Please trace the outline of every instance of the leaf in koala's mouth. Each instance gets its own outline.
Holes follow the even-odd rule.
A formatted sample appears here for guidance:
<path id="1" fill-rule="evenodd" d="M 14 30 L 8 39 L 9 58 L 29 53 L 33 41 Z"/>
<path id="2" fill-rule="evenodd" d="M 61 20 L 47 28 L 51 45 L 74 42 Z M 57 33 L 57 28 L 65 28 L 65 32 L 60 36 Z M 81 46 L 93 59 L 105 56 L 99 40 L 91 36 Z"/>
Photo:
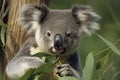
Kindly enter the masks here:
<path id="1" fill-rule="evenodd" d="M 43 52 L 39 52 L 31 56 L 36 56 L 40 58 L 44 57 L 43 56 L 47 57 L 48 56 L 52 56 L 48 54 Z"/>
<path id="2" fill-rule="evenodd" d="M 46 53 L 42 52 L 40 52 L 32 56 L 35 56 L 40 58 L 44 61 L 42 62 L 54 62 L 56 58 L 56 56 L 54 55 L 50 55 Z"/>

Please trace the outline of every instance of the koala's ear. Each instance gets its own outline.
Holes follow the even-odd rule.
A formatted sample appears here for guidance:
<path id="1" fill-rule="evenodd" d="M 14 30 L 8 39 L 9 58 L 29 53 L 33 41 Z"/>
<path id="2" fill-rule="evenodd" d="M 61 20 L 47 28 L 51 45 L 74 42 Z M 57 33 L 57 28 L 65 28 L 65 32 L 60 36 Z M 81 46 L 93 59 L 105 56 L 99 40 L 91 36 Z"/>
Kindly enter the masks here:
<path id="1" fill-rule="evenodd" d="M 80 23 L 80 31 L 82 31 L 88 34 L 89 35 L 90 35 L 95 32 L 95 31 L 100 29 L 99 26 L 100 25 L 96 22 L 99 18 L 100 20 L 100 16 L 96 14 L 90 6 L 82 5 L 80 6 L 74 6 L 72 9 L 72 15 L 74 16 L 75 20 L 79 25 Z"/>
<path id="2" fill-rule="evenodd" d="M 26 5 L 28 6 L 23 7 L 20 12 L 20 16 L 18 20 L 21 25 L 25 27 L 22 28 L 27 29 L 29 29 L 27 30 L 31 29 L 34 24 L 36 24 L 40 26 L 40 23 L 42 23 L 46 17 L 49 12 L 48 8 L 44 5 L 38 6 L 30 5 Z"/>

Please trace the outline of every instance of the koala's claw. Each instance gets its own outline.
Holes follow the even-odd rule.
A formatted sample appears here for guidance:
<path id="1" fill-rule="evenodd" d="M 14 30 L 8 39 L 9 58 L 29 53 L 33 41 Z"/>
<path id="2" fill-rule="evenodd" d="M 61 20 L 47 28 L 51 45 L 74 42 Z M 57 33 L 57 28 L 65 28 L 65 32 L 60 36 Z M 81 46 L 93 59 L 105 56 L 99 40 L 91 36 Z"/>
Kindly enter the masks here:
<path id="1" fill-rule="evenodd" d="M 73 76 L 73 71 L 72 73 L 71 66 L 68 64 L 64 64 L 62 65 L 61 65 L 57 67 L 57 72 L 55 73 L 61 77 L 64 76 Z"/>

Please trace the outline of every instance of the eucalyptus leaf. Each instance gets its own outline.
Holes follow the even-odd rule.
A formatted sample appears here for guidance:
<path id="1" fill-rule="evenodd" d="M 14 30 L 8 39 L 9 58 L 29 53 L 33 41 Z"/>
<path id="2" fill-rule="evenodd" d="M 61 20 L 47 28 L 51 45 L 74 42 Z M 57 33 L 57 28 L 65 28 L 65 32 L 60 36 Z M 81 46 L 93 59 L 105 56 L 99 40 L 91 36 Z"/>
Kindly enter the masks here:
<path id="1" fill-rule="evenodd" d="M 94 60 L 92 52 L 87 56 L 85 66 L 83 70 L 83 80 L 91 80 L 93 72 L 94 66 Z"/>
<path id="2" fill-rule="evenodd" d="M 37 53 L 31 56 L 36 56 L 40 58 L 43 58 L 41 57 L 45 56 L 43 57 L 52 56 L 48 54 L 43 52 L 38 52 L 40 53 Z"/>
<path id="3" fill-rule="evenodd" d="M 1 31 L 0 36 L 3 46 L 5 46 L 5 33 L 7 25 L 3 22 L 0 20 Z"/>
<path id="4" fill-rule="evenodd" d="M 39 75 L 36 75 L 34 80 L 39 80 Z"/>
<path id="5" fill-rule="evenodd" d="M 35 76 L 34 80 L 43 80 L 43 79 L 46 74 L 47 73 L 42 73 L 38 75 L 35 75 Z"/>
<path id="6" fill-rule="evenodd" d="M 5 72 L 1 75 L 0 76 L 0 80 L 5 80 L 5 75 L 6 77 Z"/>
<path id="7" fill-rule="evenodd" d="M 38 80 L 43 80 L 46 74 L 47 73 L 41 73 L 38 78 Z"/>
<path id="8" fill-rule="evenodd" d="M 23 76 L 18 80 L 28 80 L 31 76 L 34 70 L 35 69 L 29 69 L 24 76 Z"/>
<path id="9" fill-rule="evenodd" d="M 1 34 L 0 35 L 1 41 L 4 47 L 5 45 L 5 30 L 2 26 L 1 30 Z"/>
<path id="10" fill-rule="evenodd" d="M 53 56 L 43 52 L 40 52 L 35 54 L 33 56 L 36 56 L 42 59 L 44 58 L 44 60 L 43 60 L 44 62 L 48 62 L 48 63 L 54 62 L 56 58 L 56 56 Z M 44 61 L 45 60 L 45 61 Z"/>
<path id="11" fill-rule="evenodd" d="M 4 28 L 4 29 L 9 25 L 7 25 L 3 22 L 0 20 L 0 26 Z"/>
<path id="12" fill-rule="evenodd" d="M 48 62 L 52 63 L 56 60 L 56 56 L 47 56 L 46 58 L 46 62 Z"/>
<path id="13" fill-rule="evenodd" d="M 55 64 L 51 63 L 45 63 L 47 64 L 43 64 L 34 71 L 34 74 L 46 72 L 50 72 L 55 68 Z"/>
<path id="14" fill-rule="evenodd" d="M 120 55 L 120 50 L 118 50 L 118 49 L 113 43 L 99 35 L 98 33 L 97 36 L 101 39 L 108 45 L 111 50 L 119 55 Z"/>
<path id="15" fill-rule="evenodd" d="M 49 72 L 53 71 L 53 69 L 57 66 L 53 63 L 47 63 L 44 68 L 44 72 Z"/>
<path id="16" fill-rule="evenodd" d="M 76 78 L 75 77 L 65 76 L 63 77 L 59 77 L 59 80 L 80 80 Z"/>

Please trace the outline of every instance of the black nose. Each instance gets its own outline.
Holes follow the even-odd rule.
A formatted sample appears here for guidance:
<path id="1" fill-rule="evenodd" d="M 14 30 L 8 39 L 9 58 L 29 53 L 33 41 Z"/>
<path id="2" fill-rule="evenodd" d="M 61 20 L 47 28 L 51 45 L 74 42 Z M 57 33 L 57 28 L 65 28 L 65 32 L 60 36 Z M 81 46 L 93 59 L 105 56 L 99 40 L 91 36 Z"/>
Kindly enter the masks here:
<path id="1" fill-rule="evenodd" d="M 63 38 L 61 34 L 56 34 L 54 38 L 54 48 L 58 50 L 59 50 L 63 49 Z"/>

